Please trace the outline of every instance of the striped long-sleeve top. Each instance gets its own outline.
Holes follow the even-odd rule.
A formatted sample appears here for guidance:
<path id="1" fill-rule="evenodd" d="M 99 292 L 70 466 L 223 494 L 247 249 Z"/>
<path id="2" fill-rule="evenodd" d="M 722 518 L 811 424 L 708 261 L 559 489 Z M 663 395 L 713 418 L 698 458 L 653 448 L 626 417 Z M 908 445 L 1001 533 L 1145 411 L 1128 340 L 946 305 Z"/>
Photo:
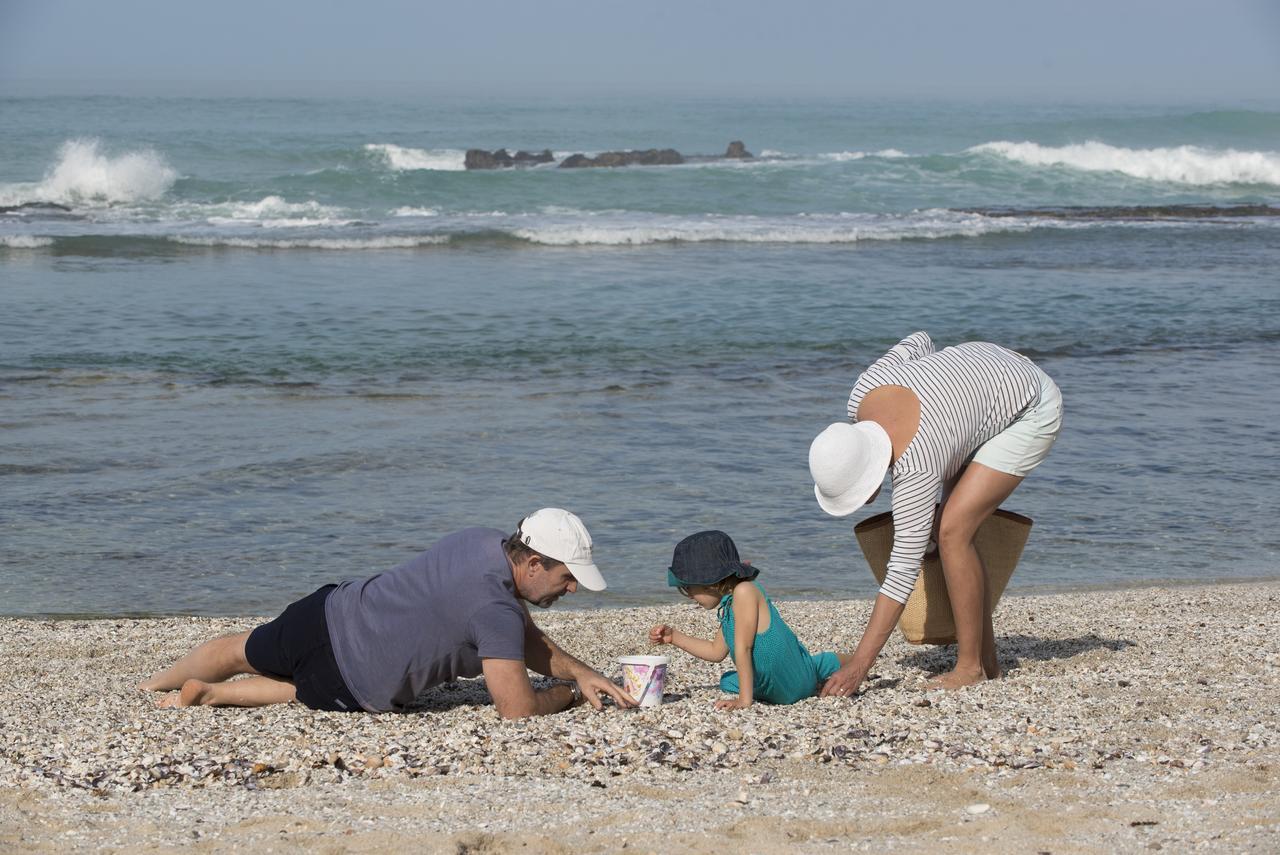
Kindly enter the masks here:
<path id="1" fill-rule="evenodd" d="M 914 332 L 860 374 L 847 403 L 850 421 L 857 422 L 860 403 L 869 391 L 885 385 L 903 386 L 914 391 L 920 402 L 920 420 L 916 435 L 891 468 L 894 543 L 880 594 L 904 604 L 913 590 L 930 537 L 935 508 L 942 486 L 952 478 L 982 444 L 1006 428 L 1040 396 L 1040 372 L 1027 357 L 990 343 L 970 342 L 936 350 L 927 332 Z"/>

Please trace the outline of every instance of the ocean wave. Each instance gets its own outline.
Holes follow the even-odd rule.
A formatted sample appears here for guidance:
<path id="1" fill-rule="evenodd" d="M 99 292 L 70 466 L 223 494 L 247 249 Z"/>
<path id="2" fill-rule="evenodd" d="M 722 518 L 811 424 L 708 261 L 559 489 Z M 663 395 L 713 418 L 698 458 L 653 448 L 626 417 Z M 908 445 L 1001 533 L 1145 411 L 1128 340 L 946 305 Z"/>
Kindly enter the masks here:
<path id="1" fill-rule="evenodd" d="M 1218 222 L 1244 219 L 1273 222 L 1280 217 L 1280 207 L 1256 204 L 1246 204 L 1222 206 L 1212 205 L 1171 204 L 1167 205 L 1093 206 L 1066 206 L 1035 208 L 992 207 L 986 208 L 956 208 L 957 212 L 972 213 L 990 217 L 1010 217 L 1061 220 L 1085 220 L 1119 222 L 1202 221 Z"/>
<path id="2" fill-rule="evenodd" d="M 477 211 L 390 216 L 386 213 L 350 221 L 311 221 L 302 217 L 254 220 L 212 217 L 163 221 L 80 221 L 49 226 L 39 238 L 27 232 L 0 235 L 0 246 L 19 248 L 46 246 L 56 238 L 60 253 L 91 255 L 104 252 L 172 252 L 173 245 L 251 249 L 381 250 L 453 245 L 621 247 L 679 243 L 806 244 L 850 244 L 862 242 L 956 239 L 1107 228 L 1143 229 L 1280 228 L 1280 207 L 1263 205 L 1171 205 L 1157 206 L 1092 206 L 932 208 L 903 213 L 834 212 L 769 215 L 723 214 L 673 214 L 613 209 L 589 210 L 549 205 L 532 212 Z M 247 204 L 243 214 L 270 214 L 279 205 L 310 211 L 312 203 L 269 202 Z"/>
<path id="3" fill-rule="evenodd" d="M 29 235 L 0 235 L 0 246 L 16 249 L 33 249 L 51 246 L 54 242 L 53 238 Z"/>
<path id="4" fill-rule="evenodd" d="M 369 250 L 414 248 L 449 243 L 449 235 L 411 235 L 407 236 L 383 236 L 363 238 L 304 238 L 268 239 L 210 236 L 167 236 L 167 240 L 175 243 L 193 246 L 262 249 Z"/>
<path id="5" fill-rule="evenodd" d="M 859 151 L 847 151 L 826 153 L 818 156 L 822 159 L 839 162 L 859 160 L 871 157 L 890 159 L 908 158 L 909 155 L 897 149 L 890 148 L 871 152 Z"/>
<path id="6" fill-rule="evenodd" d="M 420 208 L 408 206 L 402 206 L 391 211 L 390 215 L 396 217 L 432 217 L 439 216 L 440 210 L 433 208 Z"/>
<path id="7" fill-rule="evenodd" d="M 114 156 L 103 153 L 100 141 L 96 139 L 75 139 L 64 142 L 59 151 L 57 160 L 40 182 L 0 185 L 0 205 L 15 205 L 27 202 L 48 202 L 77 206 L 93 206 L 135 202 L 159 198 L 169 191 L 178 175 L 160 154 L 151 149 L 138 149 Z"/>
<path id="8" fill-rule="evenodd" d="M 354 222 L 342 208 L 322 204 L 314 200 L 303 202 L 289 202 L 279 196 L 269 195 L 255 202 L 233 202 L 176 206 L 173 212 L 180 216 L 202 218 L 211 225 L 234 226 L 250 225 L 263 228 L 296 228 L 346 225 Z"/>
<path id="9" fill-rule="evenodd" d="M 533 243 L 556 246 L 587 245 L 617 246 L 680 242 L 805 243 L 825 244 L 980 236 L 995 233 L 1024 232 L 1041 224 L 1009 218 L 996 219 L 970 213 L 940 210 L 927 210 L 905 215 L 842 214 L 768 218 L 751 216 L 687 218 L 659 216 L 619 218 L 613 222 L 555 223 L 513 229 L 511 235 Z"/>
<path id="10" fill-rule="evenodd" d="M 967 149 L 967 153 L 996 155 L 1015 162 L 1033 166 L 1063 166 L 1089 172 L 1117 172 L 1140 179 L 1195 185 L 1250 184 L 1280 185 L 1280 153 L 1263 151 L 1213 150 L 1194 146 L 1142 149 L 1123 148 L 1096 141 L 1056 147 L 1027 142 L 993 141 Z"/>
<path id="11" fill-rule="evenodd" d="M 429 150 L 407 147 L 391 144 L 371 144 L 364 145 L 364 150 L 379 160 L 388 168 L 395 171 L 431 170 L 436 171 L 465 171 L 465 151 L 453 149 Z"/>

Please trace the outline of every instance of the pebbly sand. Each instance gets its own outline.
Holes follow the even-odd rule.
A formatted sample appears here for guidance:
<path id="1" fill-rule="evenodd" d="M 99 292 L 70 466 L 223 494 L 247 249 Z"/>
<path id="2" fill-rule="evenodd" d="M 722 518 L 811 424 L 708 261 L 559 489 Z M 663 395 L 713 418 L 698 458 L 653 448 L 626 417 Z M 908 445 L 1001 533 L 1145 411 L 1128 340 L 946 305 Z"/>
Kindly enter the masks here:
<path id="1" fill-rule="evenodd" d="M 314 713 L 302 708 L 157 710 L 132 684 L 214 633 L 252 627 L 254 620 L 199 619 L 58 621 L 0 619 L 0 851 L 135 850 L 181 846 L 198 850 L 501 852 L 821 851 L 1094 852 L 1157 850 L 1280 851 L 1280 585 L 1276 582 L 1004 598 L 996 615 L 1005 679 L 953 694 L 920 691 L 921 678 L 949 663 L 947 648 L 912 647 L 894 635 L 866 692 L 854 701 L 830 699 L 734 712 L 714 712 L 720 668 L 673 649 L 667 703 L 653 711 L 579 710 L 521 723 L 499 721 L 479 681 L 462 681 L 424 695 L 421 713 L 383 716 Z M 648 652 L 645 631 L 658 620 L 710 635 L 713 615 L 674 602 L 670 607 L 538 613 L 539 622 L 570 651 L 614 676 L 618 655 Z M 870 602 L 782 602 L 779 609 L 812 651 L 853 647 Z"/>

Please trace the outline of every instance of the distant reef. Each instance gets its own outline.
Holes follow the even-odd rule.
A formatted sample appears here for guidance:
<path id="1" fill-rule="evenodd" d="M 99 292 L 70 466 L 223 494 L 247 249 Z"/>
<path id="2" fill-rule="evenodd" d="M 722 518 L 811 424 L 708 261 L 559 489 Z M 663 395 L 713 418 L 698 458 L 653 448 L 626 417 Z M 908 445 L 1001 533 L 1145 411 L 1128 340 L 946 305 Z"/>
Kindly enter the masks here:
<path id="1" fill-rule="evenodd" d="M 741 141 L 732 141 L 723 155 L 683 155 L 673 148 L 618 151 L 607 151 L 592 157 L 579 153 L 572 154 L 559 163 L 559 168 L 584 168 L 661 165 L 675 165 L 690 162 L 702 162 L 732 159 L 741 160 L 754 158 Z M 482 149 L 468 149 L 465 158 L 466 170 L 499 169 L 549 163 L 555 160 L 549 149 L 538 153 L 518 151 L 513 155 L 502 149 L 490 152 Z"/>
<path id="2" fill-rule="evenodd" d="M 25 202 L 17 205 L 0 206 L 0 214 L 22 214 L 34 212 L 70 212 L 72 209 L 64 205 L 48 202 Z"/>
<path id="3" fill-rule="evenodd" d="M 549 149 L 536 153 L 519 150 L 513 155 L 508 153 L 506 149 L 500 149 L 491 152 L 480 149 L 468 149 L 465 156 L 465 169 L 470 170 L 497 169 L 519 166 L 529 166 L 538 164 L 554 162 L 554 157 Z"/>

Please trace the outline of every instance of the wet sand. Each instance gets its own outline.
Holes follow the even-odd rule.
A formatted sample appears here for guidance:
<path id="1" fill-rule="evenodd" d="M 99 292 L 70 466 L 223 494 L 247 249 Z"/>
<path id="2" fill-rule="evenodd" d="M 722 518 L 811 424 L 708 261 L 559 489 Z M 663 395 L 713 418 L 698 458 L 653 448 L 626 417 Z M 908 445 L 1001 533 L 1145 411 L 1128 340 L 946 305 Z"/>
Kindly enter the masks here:
<path id="1" fill-rule="evenodd" d="M 0 622 L 0 850 L 149 849 L 156 848 L 466 852 L 675 851 L 938 851 L 1102 852 L 1148 850 L 1280 851 L 1280 582 L 1006 597 L 996 615 L 1005 679 L 952 694 L 921 691 L 922 679 L 950 665 L 949 648 L 912 647 L 895 636 L 857 700 L 811 699 L 792 706 L 717 713 L 719 667 L 674 651 L 665 705 L 642 711 L 580 709 L 523 723 L 498 720 L 480 681 L 463 681 L 428 692 L 415 714 L 382 716 L 315 713 L 302 708 L 160 710 L 132 685 L 212 634 L 251 627 L 256 618 Z M 712 615 L 675 602 L 669 607 L 538 613 L 539 623 L 568 650 L 612 675 L 618 655 L 648 652 L 645 631 L 658 620 L 710 636 Z M 812 651 L 852 648 L 869 611 L 870 602 L 780 602 L 780 611 Z"/>

